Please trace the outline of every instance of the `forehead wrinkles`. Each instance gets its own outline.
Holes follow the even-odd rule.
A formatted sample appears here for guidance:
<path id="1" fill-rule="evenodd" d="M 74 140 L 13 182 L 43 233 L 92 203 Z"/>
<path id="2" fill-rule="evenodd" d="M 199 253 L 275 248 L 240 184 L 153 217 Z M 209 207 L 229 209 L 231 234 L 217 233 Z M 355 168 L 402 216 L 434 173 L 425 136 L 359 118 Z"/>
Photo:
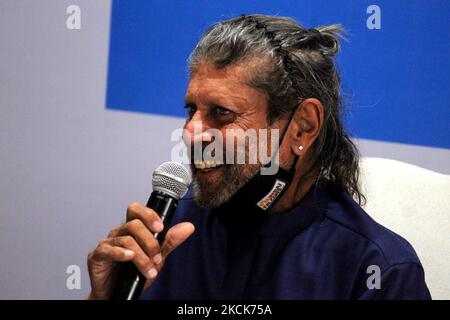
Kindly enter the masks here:
<path id="1" fill-rule="evenodd" d="M 213 103 L 229 104 L 228 106 L 239 106 L 254 105 L 255 95 L 259 93 L 251 87 L 229 83 L 222 81 L 207 80 L 200 81 L 192 80 L 192 84 L 189 88 L 186 98 L 188 101 L 192 100 L 197 102 L 206 104 Z M 227 105 L 223 106 L 227 107 Z"/>
<path id="2" fill-rule="evenodd" d="M 254 105 L 257 99 L 260 105 L 262 100 L 265 106 L 266 94 L 250 85 L 253 73 L 261 70 L 262 59 L 253 58 L 247 61 L 225 67 L 221 69 L 217 69 L 210 63 L 204 62 L 199 64 L 193 71 L 186 95 L 186 100 L 192 100 L 197 99 L 201 102 L 207 102 L 200 99 L 213 99 L 218 98 L 224 101 L 235 102 L 241 105 Z"/>

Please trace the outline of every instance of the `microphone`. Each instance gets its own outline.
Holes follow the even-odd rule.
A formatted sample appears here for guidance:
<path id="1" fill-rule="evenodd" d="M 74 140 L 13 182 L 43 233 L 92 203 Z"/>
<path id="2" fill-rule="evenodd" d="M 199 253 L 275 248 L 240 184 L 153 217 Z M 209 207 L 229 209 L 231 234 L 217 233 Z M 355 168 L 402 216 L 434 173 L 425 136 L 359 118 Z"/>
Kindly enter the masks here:
<path id="1" fill-rule="evenodd" d="M 154 172 L 152 178 L 153 191 L 148 201 L 146 206 L 154 210 L 162 219 L 164 226 L 163 232 L 153 234 L 161 246 L 162 245 L 168 228 L 170 224 L 179 199 L 183 197 L 187 192 L 191 181 L 191 174 L 182 164 L 175 162 L 167 162 L 160 165 Z M 116 283 L 109 300 L 138 300 L 142 292 L 147 279 L 139 271 L 132 261 L 121 263 Z"/>

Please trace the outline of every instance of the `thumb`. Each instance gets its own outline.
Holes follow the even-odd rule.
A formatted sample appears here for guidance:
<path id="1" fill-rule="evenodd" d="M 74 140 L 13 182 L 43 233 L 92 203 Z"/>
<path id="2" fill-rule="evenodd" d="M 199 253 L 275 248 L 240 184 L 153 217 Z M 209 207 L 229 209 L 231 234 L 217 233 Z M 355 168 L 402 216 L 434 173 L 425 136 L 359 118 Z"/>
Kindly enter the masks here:
<path id="1" fill-rule="evenodd" d="M 189 222 L 183 222 L 175 225 L 169 229 L 165 237 L 164 243 L 161 248 L 161 252 L 163 260 L 176 248 L 180 245 L 190 236 L 194 233 L 195 229 L 194 225 Z"/>

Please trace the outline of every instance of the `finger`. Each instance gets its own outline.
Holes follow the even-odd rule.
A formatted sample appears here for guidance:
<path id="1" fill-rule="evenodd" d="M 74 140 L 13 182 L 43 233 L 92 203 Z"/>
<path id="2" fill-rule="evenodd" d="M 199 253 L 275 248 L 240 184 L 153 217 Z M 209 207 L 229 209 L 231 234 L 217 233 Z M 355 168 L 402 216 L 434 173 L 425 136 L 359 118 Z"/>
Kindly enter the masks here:
<path id="1" fill-rule="evenodd" d="M 152 259 L 146 255 L 142 249 L 137 243 L 135 239 L 131 236 L 120 236 L 109 240 L 111 243 L 111 245 L 128 249 L 134 252 L 134 256 L 132 261 L 136 266 L 139 271 L 146 277 L 150 279 L 156 277 L 157 273 L 156 269 L 154 267 Z"/>
<path id="2" fill-rule="evenodd" d="M 110 230 L 107 236 L 107 238 L 112 238 L 118 236 L 118 233 L 120 228 L 114 228 Z"/>
<path id="3" fill-rule="evenodd" d="M 120 227 L 117 233 L 117 236 L 131 235 L 135 239 L 138 244 L 143 250 L 148 257 L 152 257 L 159 253 L 160 253 L 160 246 L 158 240 L 156 240 L 154 236 L 141 220 L 135 219 L 128 222 Z"/>
<path id="4" fill-rule="evenodd" d="M 89 256 L 90 260 L 99 261 L 101 260 L 123 262 L 132 260 L 135 255 L 133 251 L 120 247 L 113 246 L 106 242 L 102 242 Z"/>
<path id="5" fill-rule="evenodd" d="M 152 209 L 146 207 L 138 203 L 133 203 L 128 206 L 127 211 L 127 222 L 136 219 L 141 220 L 146 225 L 148 229 L 155 233 L 163 231 L 164 226 L 161 219 L 157 213 Z"/>
<path id="6" fill-rule="evenodd" d="M 195 230 L 195 228 L 193 224 L 189 222 L 184 222 L 177 224 L 170 228 L 167 233 L 163 244 L 161 250 L 162 258 L 165 259 L 171 252 L 185 241 Z"/>

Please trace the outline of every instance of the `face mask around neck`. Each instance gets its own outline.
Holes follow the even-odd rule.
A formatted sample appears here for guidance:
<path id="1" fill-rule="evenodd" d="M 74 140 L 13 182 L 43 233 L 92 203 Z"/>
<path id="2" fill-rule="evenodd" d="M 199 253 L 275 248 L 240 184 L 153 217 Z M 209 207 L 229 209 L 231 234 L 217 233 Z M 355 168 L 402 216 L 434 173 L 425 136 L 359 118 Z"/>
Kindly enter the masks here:
<path id="1" fill-rule="evenodd" d="M 239 209 L 239 211 L 248 212 L 266 213 L 276 205 L 290 185 L 295 174 L 295 169 L 298 159 L 298 155 L 295 156 L 292 167 L 288 170 L 278 167 L 278 172 L 271 174 L 267 174 L 267 169 L 272 167 L 280 149 L 279 147 L 274 156 L 273 155 L 268 164 L 264 165 L 254 177 L 253 177 L 226 202 L 222 207 L 227 208 Z M 294 116 L 292 115 L 280 140 L 279 146 L 281 145 L 291 122 Z"/>

